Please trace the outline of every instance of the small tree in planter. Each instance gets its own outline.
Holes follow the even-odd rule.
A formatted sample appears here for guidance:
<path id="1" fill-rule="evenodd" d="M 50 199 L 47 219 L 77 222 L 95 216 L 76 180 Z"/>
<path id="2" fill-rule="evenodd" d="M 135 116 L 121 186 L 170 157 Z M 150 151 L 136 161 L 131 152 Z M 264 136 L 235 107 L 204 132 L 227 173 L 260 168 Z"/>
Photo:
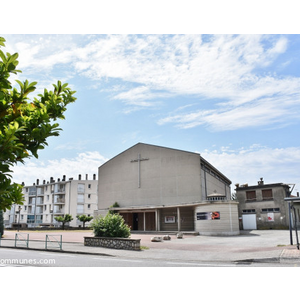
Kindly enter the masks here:
<path id="1" fill-rule="evenodd" d="M 99 216 L 94 219 L 93 220 L 90 225 L 94 232 L 95 237 L 111 237 L 128 238 L 130 235 L 130 228 L 125 222 L 122 216 L 118 214 L 115 214 L 109 213 L 105 216 Z"/>
<path id="2" fill-rule="evenodd" d="M 77 218 L 79 221 L 83 222 L 83 228 L 85 228 L 85 223 L 90 221 L 94 218 L 92 216 L 80 215 L 78 215 Z"/>
<path id="3" fill-rule="evenodd" d="M 64 230 L 65 223 L 69 222 L 73 220 L 73 218 L 70 214 L 66 214 L 66 215 L 63 216 L 65 217 L 59 216 L 54 218 L 56 221 L 61 222 L 62 222 L 62 229 Z"/>

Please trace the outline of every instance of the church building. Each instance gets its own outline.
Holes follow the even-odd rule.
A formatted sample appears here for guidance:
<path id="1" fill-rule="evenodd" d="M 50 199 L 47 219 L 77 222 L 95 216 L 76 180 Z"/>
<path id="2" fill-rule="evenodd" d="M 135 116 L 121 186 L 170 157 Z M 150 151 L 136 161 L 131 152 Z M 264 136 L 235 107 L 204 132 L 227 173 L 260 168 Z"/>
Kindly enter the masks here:
<path id="1" fill-rule="evenodd" d="M 237 203 L 231 200 L 230 180 L 197 153 L 179 150 L 142 143 L 138 143 L 101 165 L 98 170 L 98 209 L 94 214 L 99 215 L 106 215 L 109 210 L 113 210 L 122 215 L 132 231 L 194 232 L 205 235 L 239 235 L 238 212 Z"/>

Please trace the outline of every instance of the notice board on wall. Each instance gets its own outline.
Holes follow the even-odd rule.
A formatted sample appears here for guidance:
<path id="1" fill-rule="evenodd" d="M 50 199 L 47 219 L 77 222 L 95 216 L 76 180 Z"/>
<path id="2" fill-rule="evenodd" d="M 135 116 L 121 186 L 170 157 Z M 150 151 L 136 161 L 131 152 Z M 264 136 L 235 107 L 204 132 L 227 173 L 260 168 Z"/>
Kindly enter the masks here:
<path id="1" fill-rule="evenodd" d="M 220 219 L 220 212 L 215 211 L 213 212 L 197 212 L 197 220 L 216 220 Z"/>

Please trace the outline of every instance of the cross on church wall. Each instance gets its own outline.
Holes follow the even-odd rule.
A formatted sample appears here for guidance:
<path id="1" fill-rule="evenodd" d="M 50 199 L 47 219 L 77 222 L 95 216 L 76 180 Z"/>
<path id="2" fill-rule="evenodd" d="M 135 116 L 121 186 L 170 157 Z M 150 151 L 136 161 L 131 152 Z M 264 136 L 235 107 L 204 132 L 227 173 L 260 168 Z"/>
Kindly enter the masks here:
<path id="1" fill-rule="evenodd" d="M 141 184 L 140 167 L 141 161 L 149 160 L 149 158 L 141 158 L 141 154 L 138 154 L 138 158 L 130 161 L 133 163 L 134 162 L 138 162 L 138 188 L 142 187 L 141 186 Z"/>

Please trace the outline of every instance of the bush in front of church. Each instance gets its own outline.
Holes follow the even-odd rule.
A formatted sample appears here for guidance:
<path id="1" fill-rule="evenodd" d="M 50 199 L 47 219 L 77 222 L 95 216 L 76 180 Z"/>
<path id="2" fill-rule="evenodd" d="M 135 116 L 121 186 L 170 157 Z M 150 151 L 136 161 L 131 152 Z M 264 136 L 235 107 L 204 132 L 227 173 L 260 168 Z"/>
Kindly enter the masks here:
<path id="1" fill-rule="evenodd" d="M 130 235 L 130 228 L 125 222 L 122 216 L 118 214 L 113 214 L 109 213 L 105 216 L 99 216 L 93 219 L 93 220 L 90 225 L 90 226 L 93 230 L 95 237 L 113 237 L 128 238 Z"/>

